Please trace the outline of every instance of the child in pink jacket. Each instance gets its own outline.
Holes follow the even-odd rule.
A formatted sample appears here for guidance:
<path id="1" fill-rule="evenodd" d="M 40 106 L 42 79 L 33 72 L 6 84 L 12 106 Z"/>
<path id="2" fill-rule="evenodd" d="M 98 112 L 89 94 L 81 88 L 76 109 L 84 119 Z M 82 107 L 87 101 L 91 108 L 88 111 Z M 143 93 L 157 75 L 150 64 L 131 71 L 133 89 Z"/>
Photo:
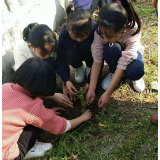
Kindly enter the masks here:
<path id="1" fill-rule="evenodd" d="M 124 74 L 126 78 L 132 80 L 134 89 L 139 92 L 141 92 L 144 90 L 145 86 L 142 76 L 144 75 L 144 64 L 142 59 L 142 55 L 144 51 L 144 47 L 142 46 L 140 41 L 141 37 L 141 24 L 140 20 L 131 3 L 127 0 L 117 0 L 116 2 L 112 2 L 107 4 L 100 9 L 98 21 L 98 26 L 97 30 L 94 35 L 94 40 L 91 48 L 94 61 L 92 66 L 89 89 L 86 98 L 87 103 L 90 104 L 94 101 L 95 95 L 95 91 L 99 74 L 103 60 L 104 59 L 108 65 L 110 73 L 105 78 L 102 83 L 102 89 L 106 90 L 99 100 L 98 105 L 100 107 L 104 107 L 109 102 L 109 98 L 118 83 L 123 75 Z"/>
<path id="2" fill-rule="evenodd" d="M 19 160 L 26 159 L 43 156 L 45 151 L 53 147 L 51 143 L 41 143 L 36 141 L 39 134 L 40 134 L 41 128 L 54 134 L 62 134 L 67 131 L 77 126 L 83 122 L 91 118 L 92 114 L 89 110 L 76 119 L 71 120 L 67 120 L 55 114 L 59 112 L 55 112 L 61 108 L 48 109 L 43 105 L 43 101 L 37 96 L 47 96 L 54 95 L 56 86 L 55 79 L 54 69 L 52 65 L 43 60 L 39 58 L 30 58 L 23 63 L 16 71 L 13 79 L 14 83 L 9 83 L 3 84 L 2 89 L 2 160 L 12 160 L 14 159 Z"/>

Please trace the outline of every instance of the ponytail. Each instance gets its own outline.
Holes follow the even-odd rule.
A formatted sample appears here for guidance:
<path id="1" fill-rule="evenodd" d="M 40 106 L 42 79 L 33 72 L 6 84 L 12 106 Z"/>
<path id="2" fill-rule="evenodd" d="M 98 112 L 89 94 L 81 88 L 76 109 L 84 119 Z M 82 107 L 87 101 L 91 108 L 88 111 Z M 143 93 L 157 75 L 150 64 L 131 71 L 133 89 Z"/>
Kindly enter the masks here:
<path id="1" fill-rule="evenodd" d="M 127 26 L 131 28 L 132 28 L 136 25 L 134 24 L 137 23 L 138 27 L 134 34 L 131 35 L 135 35 L 139 33 L 141 29 L 141 22 L 139 17 L 132 5 L 130 1 L 131 0 L 121 0 L 121 4 L 125 9 L 126 10 L 128 15 L 128 19 Z"/>
<path id="2" fill-rule="evenodd" d="M 123 27 L 125 25 L 131 29 L 137 24 L 138 27 L 137 28 L 135 32 L 135 33 L 132 34 L 133 36 L 139 33 L 141 29 L 141 23 L 140 19 L 138 15 L 135 11 L 130 1 L 131 0 L 112 0 L 112 2 L 108 3 L 100 9 L 99 14 L 98 22 L 98 26 L 104 28 L 108 29 L 112 29 L 116 32 L 119 32 Z"/>
<path id="3" fill-rule="evenodd" d="M 40 48 L 41 50 L 41 55 L 44 56 L 48 53 L 45 48 L 45 43 L 47 42 L 51 45 L 53 46 L 53 50 L 54 52 L 56 51 L 57 43 L 56 37 L 52 30 L 46 25 L 44 24 L 32 23 L 28 25 L 23 31 L 23 38 L 25 42 L 29 43 L 35 48 Z"/>
<path id="4" fill-rule="evenodd" d="M 71 13 L 75 11 L 76 9 L 74 5 L 75 4 L 72 4 L 68 5 L 68 7 L 66 9 L 67 16 Z"/>
<path id="5" fill-rule="evenodd" d="M 66 27 L 68 31 L 72 31 L 76 37 L 83 37 L 83 34 L 89 34 L 92 29 L 92 23 L 91 16 L 88 10 L 87 10 L 76 8 L 75 7 L 73 4 L 71 4 L 67 7 L 66 11 L 67 15 Z"/>
<path id="6" fill-rule="evenodd" d="M 29 43 L 29 39 L 27 38 L 29 38 L 29 34 L 32 28 L 38 25 L 38 23 L 33 23 L 29 24 L 25 29 L 24 27 L 23 34 L 23 40 L 28 43 Z"/>

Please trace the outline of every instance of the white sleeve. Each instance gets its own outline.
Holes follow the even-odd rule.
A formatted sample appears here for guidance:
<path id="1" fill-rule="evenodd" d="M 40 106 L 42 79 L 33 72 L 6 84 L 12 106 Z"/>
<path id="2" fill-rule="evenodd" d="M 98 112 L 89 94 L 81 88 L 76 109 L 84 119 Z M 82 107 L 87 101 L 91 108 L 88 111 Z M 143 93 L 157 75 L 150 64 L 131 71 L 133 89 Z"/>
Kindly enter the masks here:
<path id="1" fill-rule="evenodd" d="M 70 130 L 71 128 L 71 124 L 67 119 L 66 121 L 67 123 L 66 128 L 64 133 Z"/>
<path id="2" fill-rule="evenodd" d="M 17 70 L 22 64 L 23 63 L 27 60 L 27 58 L 21 49 L 20 49 L 16 47 L 13 52 L 14 56 L 15 66 L 15 70 Z"/>

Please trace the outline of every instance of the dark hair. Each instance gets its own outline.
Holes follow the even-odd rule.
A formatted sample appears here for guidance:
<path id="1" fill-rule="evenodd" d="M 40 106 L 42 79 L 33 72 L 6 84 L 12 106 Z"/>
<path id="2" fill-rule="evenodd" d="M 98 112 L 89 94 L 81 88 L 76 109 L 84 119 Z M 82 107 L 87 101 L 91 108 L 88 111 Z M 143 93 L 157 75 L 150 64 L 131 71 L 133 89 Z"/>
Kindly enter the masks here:
<path id="1" fill-rule="evenodd" d="M 28 25 L 23 31 L 23 37 L 24 41 L 28 42 L 26 43 L 31 43 L 31 44 L 34 48 L 38 48 L 38 46 L 41 50 L 41 55 L 44 56 L 47 54 L 47 51 L 46 51 L 44 46 L 47 41 L 50 45 L 54 46 L 53 47 L 53 51 L 56 51 L 57 43 L 56 36 L 53 32 L 47 25 L 35 23 L 32 23 Z"/>
<path id="2" fill-rule="evenodd" d="M 37 57 L 35 58 L 30 58 L 23 63 L 15 72 L 13 76 L 13 83 L 18 84 L 26 90 L 28 90 L 31 94 L 39 96 L 49 96 L 54 95 L 56 87 L 56 79 L 55 72 L 52 66 L 44 60 Z"/>
<path id="3" fill-rule="evenodd" d="M 81 9 L 75 8 L 73 4 L 71 4 L 67 7 L 66 11 L 67 13 L 67 17 L 66 26 L 68 31 L 71 30 L 72 34 L 73 32 L 76 37 L 81 37 L 81 38 L 83 37 L 83 33 L 85 34 L 89 34 L 92 29 L 92 25 L 91 16 L 88 10 Z M 87 21 L 83 21 L 85 20 L 87 19 Z"/>
<path id="4" fill-rule="evenodd" d="M 98 22 L 98 26 L 103 27 L 101 28 L 112 29 L 116 32 L 119 32 L 123 27 L 125 25 L 131 29 L 135 26 L 135 24 L 136 22 L 138 26 L 136 30 L 132 35 L 135 35 L 140 32 L 141 27 L 141 23 L 140 19 L 138 15 L 134 9 L 130 1 L 131 0 L 120 0 L 121 2 L 121 4 L 115 2 L 115 0 L 111 1 L 113 2 L 108 3 L 100 9 L 99 14 Z"/>

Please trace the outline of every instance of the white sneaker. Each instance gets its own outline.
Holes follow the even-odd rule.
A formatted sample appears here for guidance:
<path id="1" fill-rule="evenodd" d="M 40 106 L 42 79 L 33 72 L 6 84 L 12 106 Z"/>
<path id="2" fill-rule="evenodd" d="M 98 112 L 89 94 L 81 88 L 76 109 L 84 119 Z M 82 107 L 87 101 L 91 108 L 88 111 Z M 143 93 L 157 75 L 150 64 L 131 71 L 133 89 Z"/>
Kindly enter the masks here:
<path id="1" fill-rule="evenodd" d="M 143 92 L 143 91 L 145 88 L 145 84 L 143 79 L 142 78 L 140 79 L 135 81 L 131 81 L 133 82 L 133 86 L 136 91 L 139 92 Z"/>
<path id="2" fill-rule="evenodd" d="M 83 82 L 85 75 L 84 77 L 85 66 L 83 65 L 80 67 L 75 69 L 75 80 L 78 84 L 79 83 Z"/>
<path id="3" fill-rule="evenodd" d="M 91 70 L 91 68 L 87 66 L 86 67 L 85 74 L 88 79 L 89 74 Z"/>
<path id="4" fill-rule="evenodd" d="M 53 148 L 53 145 L 50 143 L 44 143 L 36 141 L 34 146 L 29 150 L 23 159 L 28 159 L 37 157 L 41 157 L 44 156 L 45 151 L 49 150 Z"/>
<path id="5" fill-rule="evenodd" d="M 110 84 L 113 78 L 114 74 L 113 73 L 109 73 L 102 82 L 102 85 L 101 85 L 104 90 L 106 90 Z"/>

